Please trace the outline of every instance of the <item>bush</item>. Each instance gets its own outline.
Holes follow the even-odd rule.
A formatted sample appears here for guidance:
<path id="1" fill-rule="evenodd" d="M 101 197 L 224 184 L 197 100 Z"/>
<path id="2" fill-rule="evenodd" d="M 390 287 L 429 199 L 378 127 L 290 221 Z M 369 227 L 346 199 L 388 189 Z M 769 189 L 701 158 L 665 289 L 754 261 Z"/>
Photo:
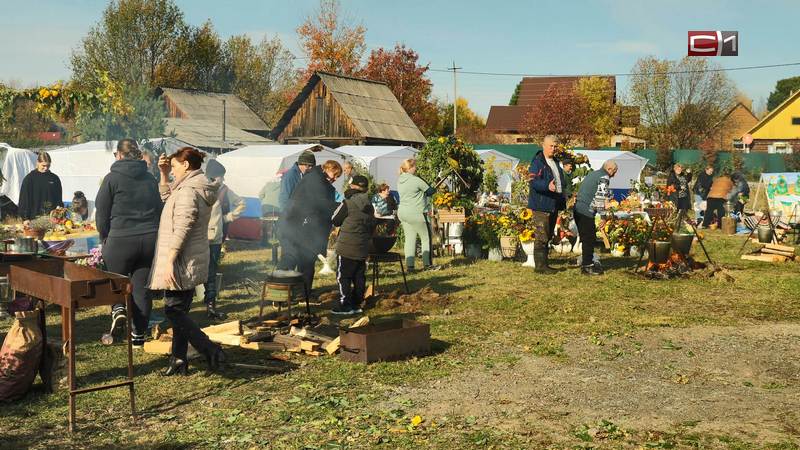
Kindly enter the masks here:
<path id="1" fill-rule="evenodd" d="M 482 184 L 484 171 L 482 162 L 478 154 L 472 147 L 455 136 L 435 137 L 429 139 L 427 143 L 417 154 L 417 175 L 429 183 L 434 184 L 442 176 L 447 176 L 451 173 L 452 167 L 450 161 L 454 161 L 458 166 L 457 172 L 466 183 L 466 187 L 454 174 L 449 175 L 452 191 L 459 195 L 471 198 L 475 197 Z"/>

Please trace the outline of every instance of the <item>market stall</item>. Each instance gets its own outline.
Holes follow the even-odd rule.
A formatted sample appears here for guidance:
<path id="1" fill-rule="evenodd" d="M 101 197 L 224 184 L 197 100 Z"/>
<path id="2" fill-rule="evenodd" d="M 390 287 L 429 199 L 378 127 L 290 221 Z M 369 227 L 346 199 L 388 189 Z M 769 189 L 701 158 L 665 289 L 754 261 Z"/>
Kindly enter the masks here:
<path id="1" fill-rule="evenodd" d="M 498 184 L 498 189 L 500 193 L 510 194 L 513 180 L 513 171 L 520 161 L 519 159 L 508 155 L 493 149 L 476 150 L 480 157 L 485 163 L 492 157 L 494 157 L 493 168 L 497 176 Z"/>
<path id="2" fill-rule="evenodd" d="M 417 150 L 409 146 L 366 146 L 348 145 L 337 148 L 337 150 L 351 155 L 357 160 L 363 163 L 368 169 L 369 173 L 376 183 L 387 183 L 393 191 L 397 189 L 397 180 L 399 176 L 399 168 L 404 160 L 416 157 Z"/>
<path id="3" fill-rule="evenodd" d="M 36 168 L 36 161 L 37 157 L 35 153 L 26 149 L 15 148 L 5 143 L 0 143 L 2 163 L 2 175 L 4 180 L 0 186 L 0 196 L 5 196 L 17 205 L 18 202 L 23 178 Z"/>
<path id="4" fill-rule="evenodd" d="M 628 151 L 592 150 L 585 150 L 575 149 L 573 153 L 584 155 L 589 159 L 589 163 L 593 170 L 600 169 L 605 161 L 612 160 L 618 165 L 618 172 L 611 180 L 610 186 L 616 199 L 620 200 L 626 197 L 628 193 L 633 187 L 632 180 L 636 181 L 640 179 L 641 173 L 644 168 L 648 163 L 648 159 Z"/>

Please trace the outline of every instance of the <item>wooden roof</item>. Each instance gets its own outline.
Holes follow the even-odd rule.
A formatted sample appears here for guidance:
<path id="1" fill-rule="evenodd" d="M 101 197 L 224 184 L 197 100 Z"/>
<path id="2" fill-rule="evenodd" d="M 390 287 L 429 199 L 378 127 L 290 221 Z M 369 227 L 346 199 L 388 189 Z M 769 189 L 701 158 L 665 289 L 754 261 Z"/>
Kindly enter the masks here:
<path id="1" fill-rule="evenodd" d="M 322 72 L 316 72 L 293 101 L 272 131 L 271 137 L 276 140 L 320 80 L 324 84 L 362 137 L 413 143 L 425 143 L 425 138 L 400 104 L 397 99 L 385 83 L 364 79 L 350 77 Z"/>
<path id="2" fill-rule="evenodd" d="M 221 128 L 222 116 L 222 100 L 225 100 L 226 125 L 249 131 L 262 131 L 266 132 L 270 130 L 269 126 L 239 98 L 232 94 L 162 87 L 158 89 L 164 98 L 171 113 L 169 117 L 184 119 L 218 122 Z"/>

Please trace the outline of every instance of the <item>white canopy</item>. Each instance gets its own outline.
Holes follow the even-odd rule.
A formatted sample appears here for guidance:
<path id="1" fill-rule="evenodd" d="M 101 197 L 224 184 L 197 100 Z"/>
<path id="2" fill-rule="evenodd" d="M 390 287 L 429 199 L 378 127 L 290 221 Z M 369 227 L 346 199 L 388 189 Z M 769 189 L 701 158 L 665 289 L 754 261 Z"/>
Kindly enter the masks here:
<path id="1" fill-rule="evenodd" d="M 513 179 L 513 171 L 519 163 L 519 159 L 493 149 L 476 150 L 484 163 L 492 156 L 495 158 L 494 164 L 494 168 L 498 181 L 498 191 L 505 193 L 510 193 Z"/>
<path id="2" fill-rule="evenodd" d="M 115 160 L 114 153 L 118 141 L 91 141 L 85 143 L 73 145 L 49 151 L 52 161 L 51 171 L 60 178 L 62 185 L 62 200 L 68 202 L 72 200 L 75 191 L 82 191 L 92 205 L 103 179 L 110 171 L 110 167 Z M 174 153 L 178 149 L 188 144 L 173 138 L 158 138 L 148 140 L 149 144 L 163 150 L 168 154 Z"/>
<path id="3" fill-rule="evenodd" d="M 408 146 L 369 146 L 350 145 L 340 147 L 336 150 L 352 155 L 355 159 L 359 160 L 367 167 L 370 174 L 376 183 L 387 183 L 391 189 L 396 190 L 399 173 L 399 169 L 403 161 L 407 159 L 416 157 L 417 151 L 415 148 Z"/>
<path id="4" fill-rule="evenodd" d="M 260 190 L 268 183 L 278 181 L 281 175 L 293 165 L 304 150 L 310 149 L 314 152 L 317 164 L 321 165 L 327 160 L 334 160 L 341 163 L 353 157 L 337 149 L 336 150 L 317 144 L 298 144 L 296 145 L 256 145 L 248 146 L 220 155 L 217 159 L 226 169 L 225 182 L 231 190 L 243 197 L 258 198 Z M 338 190 L 341 190 L 342 177 L 336 184 Z"/>
<path id="5" fill-rule="evenodd" d="M 2 175 L 5 179 L 0 187 L 0 195 L 5 195 L 16 204 L 18 204 L 21 185 L 25 176 L 36 168 L 37 155 L 30 150 L 11 147 L 10 145 L 4 143 L 0 143 L 0 148 L 7 149 L 3 152 L 2 159 Z"/>
<path id="6" fill-rule="evenodd" d="M 641 172 L 648 162 L 648 159 L 628 151 L 602 150 L 574 150 L 576 153 L 586 155 L 589 159 L 590 164 L 593 170 L 599 170 L 605 161 L 612 160 L 617 163 L 618 171 L 616 175 L 611 179 L 610 189 L 632 189 L 631 180 L 639 180 Z"/>

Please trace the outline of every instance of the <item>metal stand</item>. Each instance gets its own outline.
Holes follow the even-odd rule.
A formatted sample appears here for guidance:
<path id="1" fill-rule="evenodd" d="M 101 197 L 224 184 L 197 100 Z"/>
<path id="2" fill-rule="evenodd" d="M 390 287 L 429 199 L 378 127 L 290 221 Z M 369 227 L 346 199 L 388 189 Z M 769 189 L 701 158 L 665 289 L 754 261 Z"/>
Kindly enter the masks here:
<path id="1" fill-rule="evenodd" d="M 698 241 L 709 264 L 713 266 L 715 269 L 719 269 L 715 261 L 713 261 L 704 244 L 703 239 L 700 235 L 695 224 L 687 221 L 691 228 L 694 236 Z M 666 219 L 663 215 L 657 215 L 656 217 L 651 219 L 651 225 L 648 231 L 647 236 L 644 242 L 646 243 L 650 242 L 653 232 L 655 228 L 656 220 L 660 220 L 665 226 L 668 226 Z M 686 210 L 680 210 L 676 223 L 676 227 L 681 225 L 684 222 Z M 637 272 L 643 258 L 644 252 L 643 248 L 633 271 Z"/>
<path id="2" fill-rule="evenodd" d="M 737 254 L 737 258 L 741 256 L 748 242 L 749 242 L 764 218 L 763 215 L 762 217 L 750 232 L 747 237 L 744 241 Z M 767 221 L 770 227 L 772 234 L 771 241 L 777 244 L 777 236 L 773 222 L 772 217 L 768 209 L 765 213 Z"/>

